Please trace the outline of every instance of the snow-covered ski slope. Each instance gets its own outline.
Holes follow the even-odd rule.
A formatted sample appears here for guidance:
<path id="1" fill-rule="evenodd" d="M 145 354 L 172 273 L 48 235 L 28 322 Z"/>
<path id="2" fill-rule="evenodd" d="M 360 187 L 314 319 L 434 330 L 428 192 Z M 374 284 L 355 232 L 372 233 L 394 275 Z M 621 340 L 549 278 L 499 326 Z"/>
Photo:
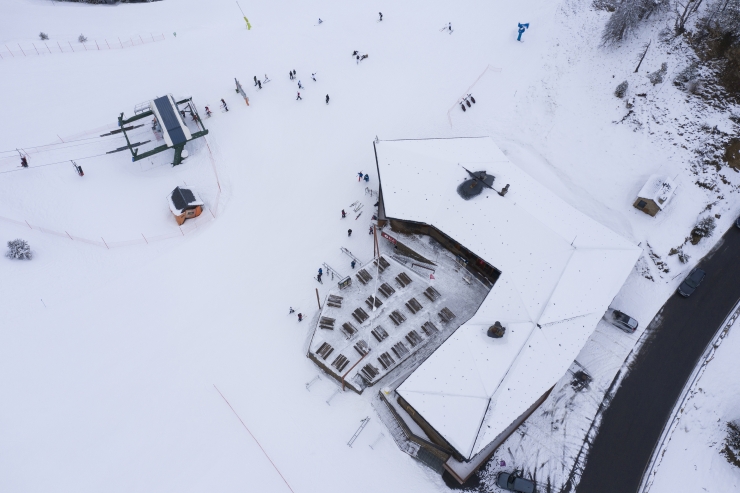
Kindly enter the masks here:
<path id="1" fill-rule="evenodd" d="M 690 152 L 611 123 L 625 112 L 612 94 L 616 79 L 632 69 L 633 54 L 604 54 L 592 42 L 602 19 L 583 1 L 449 2 L 241 2 L 252 28 L 249 32 L 233 0 L 168 0 L 147 4 L 95 6 L 36 0 L 4 0 L 0 8 L 0 91 L 2 95 L 0 136 L 0 217 L 92 240 L 112 236 L 121 241 L 178 231 L 167 209 L 166 194 L 182 183 L 202 191 L 208 206 L 217 196 L 205 145 L 194 146 L 181 168 L 169 168 L 165 158 L 132 163 L 126 153 L 81 160 L 122 145 L 49 146 L 44 153 L 29 152 L 32 170 L 22 170 L 10 159 L 14 150 L 94 136 L 99 128 L 110 128 L 121 111 L 130 117 L 136 104 L 170 93 L 211 107 L 215 116 L 204 121 L 222 190 L 216 218 L 182 237 L 109 249 L 0 220 L 0 243 L 19 237 L 29 241 L 36 257 L 30 263 L 1 259 L 0 336 L 0 491 L 266 491 L 290 491 L 214 386 L 219 389 L 295 491 L 433 491 L 445 488 L 440 478 L 398 450 L 364 398 L 343 393 L 326 404 L 336 387 L 325 378 L 305 388 L 318 372 L 305 356 L 305 340 L 316 306 L 314 288 L 328 292 L 312 278 L 322 261 L 349 273 L 349 259 L 338 250 L 342 245 L 367 262 L 373 251 L 367 231 L 374 201 L 355 178 L 359 170 L 370 174 L 370 187 L 377 189 L 372 139 L 490 135 L 515 163 L 570 204 L 637 244 L 647 239 L 665 250 L 683 238 L 706 202 L 706 193 L 681 174 Z M 650 173 L 675 176 L 680 191 L 665 214 L 655 220 L 631 208 L 633 197 Z M 644 325 L 661 301 L 649 296 L 653 285 L 638 276 L 626 301 Z M 87 52 L 17 55 L 38 42 L 38 31 L 49 33 L 51 43 L 76 45 L 80 33 L 88 37 Z M 93 41 L 164 35 L 164 40 L 121 49 L 93 50 Z M 455 103 L 490 65 L 471 91 L 478 102 L 464 114 Z M 364 215 L 340 220 L 340 210 L 359 200 L 365 203 Z M 366 415 L 372 418 L 351 449 L 345 445 Z M 240 80 L 251 102 L 248 108 L 235 91 L 234 76 Z M 522 43 L 515 42 L 517 22 L 531 23 Z M 297 83 L 286 72 L 295 69 L 305 87 L 296 102 Z M 272 81 L 257 91 L 250 82 L 267 74 Z M 303 323 L 288 315 L 289 305 L 307 316 Z M 355 49 L 370 56 L 358 65 L 350 55 Z M 78 178 L 68 159 L 76 159 L 86 174 Z M 735 211 L 736 199 L 728 195 L 722 210 Z M 438 30 L 449 21 L 455 26 L 451 36 Z M 217 110 L 221 97 L 229 103 L 229 113 Z"/>

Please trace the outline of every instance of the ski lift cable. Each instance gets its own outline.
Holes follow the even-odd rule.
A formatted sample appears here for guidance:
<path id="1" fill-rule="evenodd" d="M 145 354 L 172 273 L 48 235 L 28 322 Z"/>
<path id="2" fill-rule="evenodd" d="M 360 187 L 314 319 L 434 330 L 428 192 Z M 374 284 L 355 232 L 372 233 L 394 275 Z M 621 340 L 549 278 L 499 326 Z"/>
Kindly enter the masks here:
<path id="1" fill-rule="evenodd" d="M 59 145 L 72 143 L 95 139 L 99 139 L 104 138 L 100 136 L 95 136 L 97 137 L 92 137 L 80 139 L 57 143 L 48 144 L 36 146 L 28 146 L 20 147 L 10 150 L 0 151 L 0 154 L 13 153 L 17 153 L 19 149 L 23 150 L 28 149 L 28 150 L 54 146 L 59 146 Z M 118 137 L 123 136 L 120 134 L 116 134 L 112 135 L 106 135 L 105 137 Z M 74 147 L 72 146 L 64 146 L 67 147 Z"/>
<path id="2" fill-rule="evenodd" d="M 11 172 L 20 171 L 24 169 L 30 169 L 48 166 L 58 164 L 64 163 L 68 163 L 71 161 L 77 161 L 99 157 L 107 155 L 107 153 L 100 154 L 89 156 L 79 158 L 67 159 L 61 161 L 26 167 L 28 168 L 18 167 L 20 169 L 14 169 L 0 172 L 0 174 L 3 174 Z"/>

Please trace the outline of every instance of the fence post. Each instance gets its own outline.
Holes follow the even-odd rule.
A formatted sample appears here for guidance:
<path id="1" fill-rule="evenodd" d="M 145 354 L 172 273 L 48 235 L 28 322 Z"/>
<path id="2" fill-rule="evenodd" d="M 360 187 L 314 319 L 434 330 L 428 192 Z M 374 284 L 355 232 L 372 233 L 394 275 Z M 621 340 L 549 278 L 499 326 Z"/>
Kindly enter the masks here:
<path id="1" fill-rule="evenodd" d="M 44 43 L 47 49 L 47 52 L 48 50 L 50 55 L 51 53 L 51 52 L 49 48 L 47 43 L 45 41 Z"/>
<path id="2" fill-rule="evenodd" d="M 98 50 L 100 50 L 99 46 L 96 40 L 95 39 L 96 46 Z"/>
<path id="3" fill-rule="evenodd" d="M 143 45 L 143 40 L 140 34 L 140 39 L 142 42 Z"/>
<path id="4" fill-rule="evenodd" d="M 63 53 L 63 49 L 62 49 L 60 44 L 59 43 L 58 41 L 58 45 L 60 49 L 60 53 Z"/>
<path id="5" fill-rule="evenodd" d="M 108 49 L 110 49 L 110 45 L 108 43 L 106 38 L 106 44 L 108 47 Z"/>
<path id="6" fill-rule="evenodd" d="M 143 233 L 141 234 L 143 238 L 144 238 L 146 243 L 148 244 L 148 240 L 146 238 L 143 234 Z"/>
<path id="7" fill-rule="evenodd" d="M 122 43 L 120 39 L 120 37 L 118 37 L 119 41 L 119 43 L 121 46 L 121 48 L 123 48 Z"/>
<path id="8" fill-rule="evenodd" d="M 18 44 L 19 47 L 24 56 L 26 56 L 26 55 L 20 44 Z"/>
<path id="9" fill-rule="evenodd" d="M 6 43 L 5 45 L 6 47 L 10 53 L 13 58 L 14 58 L 14 55 L 12 54 L 12 50 L 9 49 Z"/>
<path id="10" fill-rule="evenodd" d="M 107 249 L 108 248 L 109 250 L 109 247 L 105 241 L 104 238 L 101 237 L 101 238 L 103 241 Z"/>
<path id="11" fill-rule="evenodd" d="M 73 53 L 74 51 L 74 50 L 71 44 L 72 43 L 68 41 L 68 43 L 72 51 Z"/>
<path id="12" fill-rule="evenodd" d="M 37 48 L 35 47 L 35 43 L 32 43 L 32 45 L 37 52 L 37 55 L 40 55 L 40 53 L 39 53 Z"/>

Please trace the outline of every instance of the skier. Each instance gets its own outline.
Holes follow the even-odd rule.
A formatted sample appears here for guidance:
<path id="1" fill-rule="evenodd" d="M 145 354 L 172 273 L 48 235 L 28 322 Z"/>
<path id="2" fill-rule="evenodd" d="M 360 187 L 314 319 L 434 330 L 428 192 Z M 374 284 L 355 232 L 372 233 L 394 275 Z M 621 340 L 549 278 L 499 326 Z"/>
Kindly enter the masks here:
<path id="1" fill-rule="evenodd" d="M 342 209 L 341 213 L 341 217 L 344 218 L 346 218 L 346 212 Z M 27 166 L 28 165 L 24 166 L 27 167 Z"/>
<path id="2" fill-rule="evenodd" d="M 221 100 L 223 108 L 228 112 L 229 111 L 227 105 L 227 104 L 223 98 Z"/>
<path id="3" fill-rule="evenodd" d="M 289 314 L 291 314 L 295 312 L 295 310 L 291 307 L 289 307 Z"/>
<path id="4" fill-rule="evenodd" d="M 350 237 L 352 233 L 352 229 L 348 229 L 348 237 Z"/>
<path id="5" fill-rule="evenodd" d="M 315 73 L 311 73 L 313 74 L 311 76 L 314 81 L 316 81 Z"/>
<path id="6" fill-rule="evenodd" d="M 363 172 L 359 172 L 358 175 L 358 182 L 360 182 L 364 176 L 364 173 Z"/>
<path id="7" fill-rule="evenodd" d="M 254 76 L 254 85 L 257 86 L 258 82 L 256 76 Z"/>
<path id="8" fill-rule="evenodd" d="M 21 159 L 21 166 L 25 168 L 28 168 L 28 164 L 27 159 L 25 156 L 22 156 Z M 344 216 L 344 211 L 342 211 L 343 213 L 343 218 Z"/>
<path id="9" fill-rule="evenodd" d="M 258 80 L 257 82 L 259 90 L 260 89 L 262 88 L 262 84 L 261 81 Z"/>
<path id="10" fill-rule="evenodd" d="M 351 262 L 351 268 L 354 269 L 356 264 L 356 262 L 357 261 L 353 260 Z"/>
<path id="11" fill-rule="evenodd" d="M 521 41 L 521 39 L 522 35 L 529 26 L 529 23 L 521 24 L 523 23 L 518 23 L 518 36 L 517 41 Z"/>
<path id="12" fill-rule="evenodd" d="M 382 21 L 383 20 L 383 16 L 382 12 L 379 12 L 379 21 Z"/>
<path id="13" fill-rule="evenodd" d="M 296 72 L 294 69 L 293 72 L 292 71 L 293 74 L 294 79 L 296 76 Z"/>
<path id="14" fill-rule="evenodd" d="M 82 166 L 76 166 L 77 170 L 79 176 L 82 177 L 84 176 L 84 173 L 81 167 Z"/>
<path id="15" fill-rule="evenodd" d="M 289 73 L 290 80 L 293 80 L 293 73 L 291 70 Z"/>
<path id="16" fill-rule="evenodd" d="M 369 55 L 367 54 L 362 55 L 359 59 L 361 61 L 369 57 Z"/>
<path id="17" fill-rule="evenodd" d="M 298 313 L 297 315 L 299 323 L 300 322 L 301 322 L 303 318 L 303 317 L 302 313 Z"/>
<path id="18" fill-rule="evenodd" d="M 358 54 L 356 57 L 356 64 L 359 64 L 360 58 L 360 57 Z"/>
<path id="19" fill-rule="evenodd" d="M 352 55 L 353 57 L 358 55 L 358 51 L 356 50 L 355 50 Z"/>
<path id="20" fill-rule="evenodd" d="M 326 104 L 328 104 L 330 99 L 328 93 L 326 96 Z"/>
<path id="21" fill-rule="evenodd" d="M 298 82 L 298 87 L 299 89 L 303 89 L 303 87 L 300 80 Z"/>
<path id="22" fill-rule="evenodd" d="M 372 235 L 373 233 L 373 228 L 371 225 L 369 228 L 369 235 Z"/>
<path id="23" fill-rule="evenodd" d="M 298 91 L 296 100 L 302 100 L 301 96 L 300 95 L 300 91 L 299 93 Z"/>
<path id="24" fill-rule="evenodd" d="M 324 23 L 323 22 L 323 21 L 320 17 L 318 20 L 318 24 Z"/>
<path id="25" fill-rule="evenodd" d="M 365 174 L 364 176 L 364 180 L 366 183 L 369 182 L 369 178 L 370 179 L 368 174 Z"/>
<path id="26" fill-rule="evenodd" d="M 451 35 L 452 30 L 451 25 L 451 21 L 448 25 L 448 31 Z"/>
<path id="27" fill-rule="evenodd" d="M 322 279 L 321 281 L 322 273 L 319 273 L 317 276 L 317 281 L 323 284 Z"/>

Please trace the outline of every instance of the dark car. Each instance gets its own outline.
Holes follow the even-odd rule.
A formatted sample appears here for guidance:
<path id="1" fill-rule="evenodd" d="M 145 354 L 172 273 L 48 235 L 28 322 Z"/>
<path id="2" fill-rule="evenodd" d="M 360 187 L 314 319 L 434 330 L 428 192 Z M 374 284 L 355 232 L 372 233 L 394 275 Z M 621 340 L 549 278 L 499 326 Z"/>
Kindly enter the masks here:
<path id="1" fill-rule="evenodd" d="M 535 490 L 535 483 L 531 481 L 516 475 L 515 473 L 500 472 L 497 477 L 496 485 L 506 490 L 521 493 L 533 493 Z"/>
<path id="2" fill-rule="evenodd" d="M 697 268 L 692 271 L 678 287 L 678 292 L 681 296 L 685 297 L 689 297 L 693 293 L 703 280 L 707 273 L 701 269 Z"/>
<path id="3" fill-rule="evenodd" d="M 638 326 L 638 322 L 633 318 L 629 316 L 618 310 L 614 310 L 612 314 L 612 318 L 611 323 L 615 326 L 626 332 L 630 333 L 635 332 Z"/>

